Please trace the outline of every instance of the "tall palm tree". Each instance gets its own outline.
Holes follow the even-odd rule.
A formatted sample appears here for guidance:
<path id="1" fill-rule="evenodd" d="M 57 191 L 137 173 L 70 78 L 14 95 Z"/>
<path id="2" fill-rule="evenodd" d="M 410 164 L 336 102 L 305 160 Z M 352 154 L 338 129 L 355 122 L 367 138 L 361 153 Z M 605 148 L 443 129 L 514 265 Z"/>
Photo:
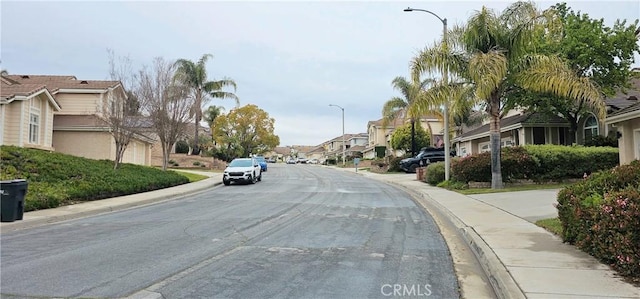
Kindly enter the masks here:
<path id="1" fill-rule="evenodd" d="M 498 189 L 503 187 L 500 165 L 500 119 L 509 109 L 517 104 L 514 92 L 521 89 L 539 92 L 545 92 L 576 99 L 581 98 L 586 100 L 596 108 L 600 116 L 604 116 L 604 107 L 601 91 L 591 81 L 579 78 L 569 69 L 566 63 L 556 56 L 537 55 L 531 45 L 539 34 L 559 35 L 561 26 L 553 10 L 539 11 L 532 2 L 515 2 L 498 15 L 485 7 L 470 17 L 467 24 L 453 28 L 448 34 L 447 43 L 440 42 L 419 52 L 410 63 L 414 77 L 426 72 L 441 72 L 447 69 L 450 74 L 459 84 L 438 87 L 442 92 L 432 96 L 442 101 L 454 102 L 468 97 L 469 93 L 474 94 L 471 98 L 483 107 L 490 118 L 490 140 L 491 152 L 492 188 Z"/>
<path id="2" fill-rule="evenodd" d="M 412 108 L 419 100 L 427 86 L 435 82 L 433 79 L 426 79 L 421 81 L 418 79 L 408 81 L 405 77 L 399 76 L 392 80 L 392 86 L 402 94 L 402 98 L 397 96 L 392 98 L 385 103 L 382 110 L 383 120 L 383 127 L 386 127 L 389 123 L 393 123 L 396 119 L 401 118 L 409 119 L 411 123 L 411 145 L 412 156 L 415 156 L 416 152 L 415 145 L 415 121 L 420 119 L 420 116 L 431 111 L 420 111 L 424 114 L 416 114 Z M 433 141 L 433 133 L 429 124 L 428 124 L 431 136 L 431 141 Z M 421 103 L 425 103 L 424 99 Z"/>
<path id="3" fill-rule="evenodd" d="M 195 127 L 194 146 L 192 154 L 199 154 L 199 126 L 202 119 L 202 107 L 208 102 L 209 98 L 234 99 L 237 105 L 239 104 L 239 99 L 234 93 L 222 91 L 226 87 L 233 87 L 234 92 L 236 91 L 236 83 L 232 79 L 226 78 L 216 81 L 207 81 L 206 61 L 214 56 L 210 54 L 204 54 L 196 63 L 185 59 L 180 59 L 175 62 L 177 69 L 176 78 L 191 88 L 191 95 L 194 100 L 192 112 L 195 122 Z"/>

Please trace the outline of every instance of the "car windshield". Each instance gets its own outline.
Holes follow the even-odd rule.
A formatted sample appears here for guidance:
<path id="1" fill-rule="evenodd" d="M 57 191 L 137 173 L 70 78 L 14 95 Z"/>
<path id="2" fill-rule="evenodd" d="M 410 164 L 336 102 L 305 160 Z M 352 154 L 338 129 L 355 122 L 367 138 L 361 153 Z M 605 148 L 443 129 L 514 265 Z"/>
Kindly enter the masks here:
<path id="1" fill-rule="evenodd" d="M 237 160 L 233 160 L 229 165 L 229 167 L 251 167 L 252 165 L 252 164 L 251 160 L 247 159 L 235 159 Z"/>

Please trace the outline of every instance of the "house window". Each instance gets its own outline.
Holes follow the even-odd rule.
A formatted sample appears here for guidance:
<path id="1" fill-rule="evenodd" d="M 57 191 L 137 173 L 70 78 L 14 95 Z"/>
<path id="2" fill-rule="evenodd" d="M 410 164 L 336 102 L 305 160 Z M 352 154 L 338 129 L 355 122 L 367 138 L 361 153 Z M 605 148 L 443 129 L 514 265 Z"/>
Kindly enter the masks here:
<path id="1" fill-rule="evenodd" d="M 596 136 L 598 136 L 599 132 L 598 127 L 598 123 L 595 117 L 594 116 L 590 116 L 585 122 L 584 127 L 584 140 L 586 141 Z"/>
<path id="2" fill-rule="evenodd" d="M 491 150 L 490 147 L 490 143 L 488 142 L 484 142 L 486 143 L 481 143 L 477 146 L 479 146 L 479 151 L 480 153 L 487 152 Z"/>
<path id="3" fill-rule="evenodd" d="M 31 113 L 30 113 L 29 134 L 29 142 L 33 144 L 37 144 L 38 143 L 39 124 L 39 114 L 33 112 Z"/>
<path id="4" fill-rule="evenodd" d="M 461 147 L 460 150 L 460 156 L 465 157 L 467 154 L 466 147 Z"/>

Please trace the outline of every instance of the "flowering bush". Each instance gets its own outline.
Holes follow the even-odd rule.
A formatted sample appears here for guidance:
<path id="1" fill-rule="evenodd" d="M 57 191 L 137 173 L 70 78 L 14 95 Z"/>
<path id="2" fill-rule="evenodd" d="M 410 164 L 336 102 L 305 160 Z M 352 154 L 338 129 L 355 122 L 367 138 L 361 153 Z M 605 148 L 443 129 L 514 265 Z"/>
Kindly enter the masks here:
<path id="1" fill-rule="evenodd" d="M 577 183 L 561 190 L 558 196 L 558 210 L 563 229 L 563 237 L 564 241 L 575 245 L 583 250 L 615 268 L 620 274 L 640 278 L 640 161 L 635 160 L 629 165 L 624 165 L 608 170 L 595 173 L 585 181 Z"/>

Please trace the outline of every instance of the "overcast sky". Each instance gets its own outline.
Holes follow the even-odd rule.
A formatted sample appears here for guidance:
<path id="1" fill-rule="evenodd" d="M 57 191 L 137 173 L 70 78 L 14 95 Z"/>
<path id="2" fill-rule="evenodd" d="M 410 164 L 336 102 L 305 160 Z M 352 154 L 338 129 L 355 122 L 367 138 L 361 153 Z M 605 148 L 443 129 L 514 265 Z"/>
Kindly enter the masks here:
<path id="1" fill-rule="evenodd" d="M 195 61 L 207 52 L 215 56 L 207 65 L 209 80 L 230 77 L 236 81 L 241 105 L 255 104 L 275 118 L 276 134 L 280 137 L 281 145 L 316 145 L 342 134 L 341 110 L 328 104 L 345 107 L 345 133 L 366 132 L 367 121 L 380 119 L 383 102 L 400 93 L 391 88 L 391 80 L 397 76 L 409 76 L 408 63 L 417 51 L 439 39 L 442 33 L 442 23 L 427 13 L 402 11 L 408 6 L 430 10 L 448 20 L 450 25 L 464 23 L 472 13 L 484 5 L 500 12 L 513 1 L 314 1 L 175 1 L 66 1 L 2 1 L 1 5 L 1 67 L 13 74 L 73 75 L 81 79 L 101 80 L 108 78 L 107 47 L 121 55 L 129 55 L 137 67 L 151 63 L 153 57 L 161 56 L 167 59 L 185 58 Z M 640 1 L 630 1 L 566 1 L 570 8 L 588 14 L 593 18 L 604 18 L 606 25 L 612 25 L 618 18 L 632 22 L 640 17 Z M 222 105 L 229 109 L 235 105 L 231 100 L 214 100 L 211 104 Z M 556 1 L 535 1 L 539 8 L 547 8 Z"/>

